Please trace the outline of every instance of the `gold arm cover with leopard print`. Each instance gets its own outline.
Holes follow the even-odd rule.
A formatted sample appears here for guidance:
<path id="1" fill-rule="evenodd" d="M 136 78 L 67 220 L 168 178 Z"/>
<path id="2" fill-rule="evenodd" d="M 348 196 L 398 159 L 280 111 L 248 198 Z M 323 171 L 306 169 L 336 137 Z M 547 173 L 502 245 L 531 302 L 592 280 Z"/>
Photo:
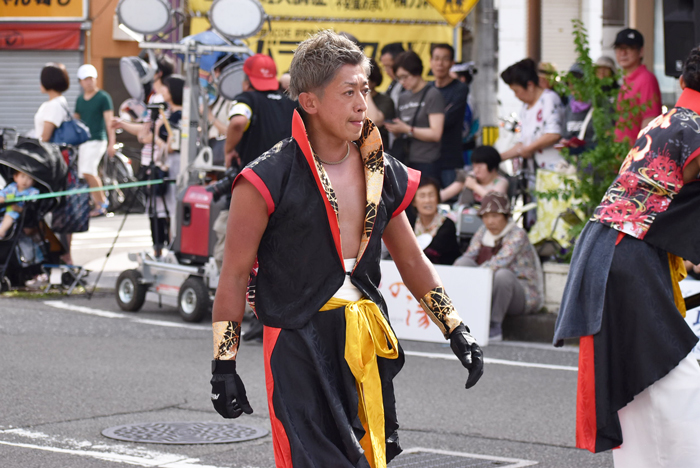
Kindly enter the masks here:
<path id="1" fill-rule="evenodd" d="M 236 358 L 239 346 L 241 333 L 241 326 L 238 322 L 226 321 L 219 321 L 212 324 L 213 330 L 214 360 L 235 360 Z"/>
<path id="2" fill-rule="evenodd" d="M 449 339 L 451 332 L 463 322 L 459 316 L 450 298 L 447 294 L 442 286 L 438 286 L 430 291 L 424 296 L 419 301 L 422 307 L 432 320 L 440 329 L 446 339 Z"/>

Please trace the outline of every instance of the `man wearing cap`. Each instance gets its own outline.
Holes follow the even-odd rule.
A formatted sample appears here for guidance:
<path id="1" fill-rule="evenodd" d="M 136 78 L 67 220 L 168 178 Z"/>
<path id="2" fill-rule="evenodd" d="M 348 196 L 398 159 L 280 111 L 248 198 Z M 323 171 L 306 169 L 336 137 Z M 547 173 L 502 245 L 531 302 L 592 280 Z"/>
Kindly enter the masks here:
<path id="1" fill-rule="evenodd" d="M 642 63 L 644 52 L 644 38 L 638 30 L 628 28 L 618 32 L 614 45 L 617 62 L 623 70 L 623 78 L 624 82 L 619 95 L 618 102 L 628 100 L 632 106 L 640 105 L 644 106 L 644 110 L 636 115 L 621 115 L 616 130 L 616 139 L 623 142 L 626 137 L 630 145 L 635 142 L 640 131 L 657 116 L 661 114 L 661 94 L 657 79 Z M 622 110 L 618 103 L 618 111 Z"/>
<path id="2" fill-rule="evenodd" d="M 227 168 L 234 163 L 242 168 L 280 141 L 291 136 L 291 123 L 295 105 L 280 89 L 275 62 L 269 55 L 257 54 L 245 60 L 243 69 L 246 76 L 243 82 L 243 92 L 234 99 L 229 116 L 225 147 Z"/>
<path id="3" fill-rule="evenodd" d="M 114 146 L 116 142 L 115 130 L 110 124 L 114 116 L 112 99 L 108 93 L 98 88 L 96 83 L 97 71 L 93 65 L 85 64 L 78 68 L 77 76 L 84 93 L 77 100 L 75 110 L 75 117 L 82 120 L 89 127 L 91 136 L 89 140 L 79 146 L 78 170 L 79 176 L 84 178 L 91 188 L 102 186 L 97 167 L 106 151 L 110 158 L 115 154 Z M 89 216 L 100 216 L 106 214 L 108 205 L 104 192 L 98 191 L 92 193 L 94 207 Z"/>

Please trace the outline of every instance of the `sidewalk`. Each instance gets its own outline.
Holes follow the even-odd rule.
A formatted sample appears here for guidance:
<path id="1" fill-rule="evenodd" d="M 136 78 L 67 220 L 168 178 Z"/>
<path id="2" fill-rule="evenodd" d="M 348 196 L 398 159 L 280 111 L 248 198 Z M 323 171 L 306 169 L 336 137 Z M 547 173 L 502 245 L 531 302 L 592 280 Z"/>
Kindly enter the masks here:
<path id="1" fill-rule="evenodd" d="M 123 215 L 117 215 L 111 218 L 98 218 L 91 220 L 89 232 L 74 234 L 73 245 L 73 256 L 76 263 L 91 271 L 87 279 L 89 289 L 92 290 L 97 280 L 97 290 L 114 292 L 119 275 L 126 270 L 138 267 L 138 263 L 128 259 L 129 252 L 152 251 L 148 218 L 144 215 L 129 215 L 123 230 L 120 235 L 114 250 L 105 264 L 105 257 L 113 242 L 117 230 L 121 224 Z M 551 312 L 521 316 L 507 317 L 503 325 L 504 339 L 512 341 L 523 341 L 551 343 L 556 315 Z M 163 297 L 162 304 L 176 306 L 176 298 Z M 150 292 L 147 296 L 148 301 L 158 302 L 158 296 Z M 556 288 L 551 288 L 550 295 L 557 295 Z M 104 268 L 98 282 L 98 274 Z"/>

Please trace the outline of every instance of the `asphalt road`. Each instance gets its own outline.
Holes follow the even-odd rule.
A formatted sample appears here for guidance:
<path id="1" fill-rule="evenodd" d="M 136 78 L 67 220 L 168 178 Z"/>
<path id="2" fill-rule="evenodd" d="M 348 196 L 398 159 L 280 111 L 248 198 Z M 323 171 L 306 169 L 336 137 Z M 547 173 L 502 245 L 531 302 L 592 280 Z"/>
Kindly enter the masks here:
<path id="1" fill-rule="evenodd" d="M 213 410 L 209 397 L 210 361 L 212 353 L 210 317 L 202 324 L 185 324 L 167 300 L 162 307 L 151 301 L 137 314 L 121 312 L 110 290 L 118 274 L 131 266 L 126 253 L 148 250 L 151 244 L 147 217 L 130 214 L 101 278 L 98 291 L 90 301 L 84 295 L 62 296 L 0 297 L 0 464 L 1 468 L 106 467 L 125 465 L 183 468 L 265 468 L 274 466 L 272 441 L 269 435 L 251 441 L 211 445 L 173 445 L 126 442 L 106 438 L 101 431 L 118 425 L 164 422 L 226 422 Z M 577 350 L 507 342 L 486 347 L 486 373 L 477 386 L 467 391 L 463 388 L 466 375 L 447 345 L 402 341 L 407 357 L 405 367 L 395 381 L 402 444 L 405 450 L 419 452 L 401 456 L 388 467 L 510 467 L 529 466 L 565 468 L 613 467 L 610 453 L 594 455 L 574 448 Z M 237 363 L 255 413 L 235 421 L 241 424 L 269 430 L 261 343 L 243 342 Z M 92 219 L 90 232 L 74 235 L 73 254 L 75 262 L 92 270 L 88 280 L 92 287 L 123 217 Z"/>
<path id="2" fill-rule="evenodd" d="M 216 445 L 155 445 L 111 440 L 100 434 L 104 429 L 125 424 L 183 421 L 222 421 L 209 402 L 211 335 L 209 324 L 185 324 L 173 308 L 148 302 L 139 314 L 120 312 L 111 293 L 103 292 L 88 300 L 84 297 L 0 298 L 0 353 L 3 362 L 0 383 L 0 458 L 2 467 L 110 467 L 120 464 L 172 467 L 274 467 L 272 442 L 269 435 L 253 441 Z M 463 457 L 464 464 L 434 466 L 481 466 L 612 467 L 610 454 L 594 455 L 574 448 L 575 394 L 577 353 L 573 350 L 556 350 L 543 346 L 508 343 L 486 347 L 487 371 L 475 389 L 463 390 L 466 374 L 445 345 L 403 341 L 408 355 L 404 369 L 395 380 L 403 448 L 419 448 L 497 458 L 490 460 Z M 239 423 L 270 430 L 264 384 L 262 345 L 244 341 L 237 364 L 255 413 L 241 417 Z"/>

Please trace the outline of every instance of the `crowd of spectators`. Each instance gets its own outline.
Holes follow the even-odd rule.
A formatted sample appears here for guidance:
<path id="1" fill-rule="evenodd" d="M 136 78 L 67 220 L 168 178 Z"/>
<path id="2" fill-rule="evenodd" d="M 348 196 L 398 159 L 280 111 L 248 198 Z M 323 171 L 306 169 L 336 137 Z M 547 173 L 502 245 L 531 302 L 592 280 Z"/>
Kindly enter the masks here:
<path id="1" fill-rule="evenodd" d="M 574 155 L 595 145 L 591 102 L 579 102 L 572 93 L 561 96 L 550 86 L 557 69 L 551 64 L 524 59 L 506 68 L 500 76 L 521 102 L 519 142 L 501 153 L 491 146 L 481 146 L 465 154 L 465 138 L 473 133 L 469 91 L 473 70 L 468 64 L 455 64 L 455 50 L 448 44 L 432 44 L 429 66 L 433 81 L 426 80 L 425 67 L 419 55 L 397 43 L 384 45 L 368 76 L 367 116 L 378 126 L 385 151 L 423 174 L 413 204 L 413 227 L 429 259 L 435 263 L 489 267 L 495 275 L 491 334 L 500 335 L 500 324 L 507 313 L 534 312 L 542 303 L 539 260 L 524 230 L 511 220 L 509 178 L 500 169 L 502 161 L 512 160 L 525 175 L 529 188 L 534 191 L 537 170 L 570 176 L 577 170 L 562 156 L 564 146 Z M 268 139 L 260 136 L 283 125 L 282 121 L 266 119 L 283 103 L 285 122 L 291 119 L 292 103 L 285 96 L 289 73 L 281 78 L 260 76 L 260 69 L 276 69 L 271 58 L 258 54 L 246 63 L 245 91 L 233 103 L 218 95 L 208 110 L 209 140 L 219 164 L 242 167 L 268 148 Z M 142 165 L 147 167 L 151 158 L 151 141 L 155 141 L 157 164 L 172 177 L 177 177 L 179 157 L 172 130 L 180 124 L 183 78 L 173 75 L 174 65 L 166 56 L 158 58 L 158 68 L 147 102 L 167 102 L 167 110 L 156 117 L 155 136 L 149 122 L 134 124 L 111 118 L 111 99 L 95 86 L 96 71 L 90 66 L 78 77 L 85 92 L 75 111 L 78 116 L 104 114 L 102 124 L 93 124 L 99 136 L 85 148 L 86 162 L 88 150 L 95 153 L 113 152 L 114 129 L 121 128 L 138 136 L 143 146 Z M 638 31 L 626 28 L 618 34 L 614 43 L 617 62 L 622 71 L 619 96 L 644 106 L 642 113 L 622 115 L 623 125 L 618 125 L 617 140 L 632 142 L 641 128 L 661 112 L 659 87 L 655 78 L 643 63 L 644 39 Z M 42 73 L 42 89 L 50 98 L 37 112 L 35 130 L 38 138 L 49 141 L 53 130 L 62 123 L 67 104 L 62 96 L 69 83 L 64 67 L 50 63 Z M 464 256 L 459 245 L 455 221 L 438 209 L 439 203 L 451 203 L 459 207 L 476 205 L 485 224 L 474 234 Z M 155 255 L 171 240 L 170 213 L 174 212 L 173 193 L 152 206 Z M 613 77 L 618 70 L 614 59 L 604 56 L 595 61 L 598 77 Z M 568 79 L 577 80 L 584 76 L 581 66 L 575 63 L 569 68 Z M 93 202 L 100 215 L 106 208 L 103 196 L 97 194 Z M 383 81 L 382 69 L 391 81 L 383 93 L 378 91 Z M 536 221 L 536 216 L 528 215 L 522 224 L 529 229 Z M 230 62 L 220 62 L 212 74 L 218 75 Z M 263 148 L 245 149 L 254 141 L 262 142 Z M 219 231 L 225 230 L 222 220 Z"/>
<path id="2" fill-rule="evenodd" d="M 596 145 L 592 116 L 594 103 L 577 101 L 572 86 L 585 75 L 581 64 L 572 63 L 566 75 L 569 92 L 558 94 L 552 87 L 558 73 L 553 64 L 524 59 L 506 68 L 500 77 L 522 103 L 519 119 L 520 131 L 517 143 L 500 154 L 496 149 L 486 146 L 475 148 L 466 162 L 454 148 L 461 147 L 463 141 L 456 136 L 464 130 L 463 119 L 467 105 L 468 87 L 448 72 L 454 64 L 454 51 L 447 45 L 433 45 L 430 64 L 435 80 L 431 85 L 442 94 L 432 93 L 422 78 L 422 65 L 418 56 L 409 52 L 393 57 L 384 64 L 393 66 L 393 75 L 404 90 L 398 97 L 398 123 L 386 125 L 396 138 L 389 150 L 401 155 L 401 138 L 410 137 L 410 148 L 406 160 L 407 164 L 422 171 L 424 177 L 414 200 L 415 217 L 414 230 L 427 257 L 435 263 L 490 268 L 494 273 L 490 339 L 501 337 L 501 324 L 505 315 L 529 313 L 539 310 L 543 303 L 543 285 L 539 254 L 531 240 L 539 239 L 537 232 L 553 233 L 558 216 L 532 210 L 526 213 L 520 228 L 511 218 L 509 177 L 499 170 L 502 162 L 512 160 L 514 171 L 522 175 L 531 194 L 540 189 L 538 175 L 547 175 L 547 183 L 558 185 L 563 178 L 572 177 L 582 168 L 564 156 L 563 148 L 568 148 L 568 155 L 575 156 Z M 643 63 L 644 41 L 638 30 L 626 29 L 619 32 L 614 43 L 616 61 L 606 56 L 598 57 L 594 63 L 597 78 L 609 78 L 617 75 L 619 66 L 623 78 L 610 86 L 619 90 L 617 100 L 610 103 L 610 129 L 616 128 L 616 140 L 631 145 L 640 131 L 661 112 L 661 98 L 657 80 Z M 455 224 L 438 207 L 438 200 L 461 207 L 476 205 L 483 224 L 474 234 L 464 254 L 454 259 L 454 245 L 446 240 L 445 232 L 453 232 Z M 641 107 L 641 112 L 625 112 L 629 105 Z M 617 123 L 612 117 L 616 108 L 619 114 Z"/>

